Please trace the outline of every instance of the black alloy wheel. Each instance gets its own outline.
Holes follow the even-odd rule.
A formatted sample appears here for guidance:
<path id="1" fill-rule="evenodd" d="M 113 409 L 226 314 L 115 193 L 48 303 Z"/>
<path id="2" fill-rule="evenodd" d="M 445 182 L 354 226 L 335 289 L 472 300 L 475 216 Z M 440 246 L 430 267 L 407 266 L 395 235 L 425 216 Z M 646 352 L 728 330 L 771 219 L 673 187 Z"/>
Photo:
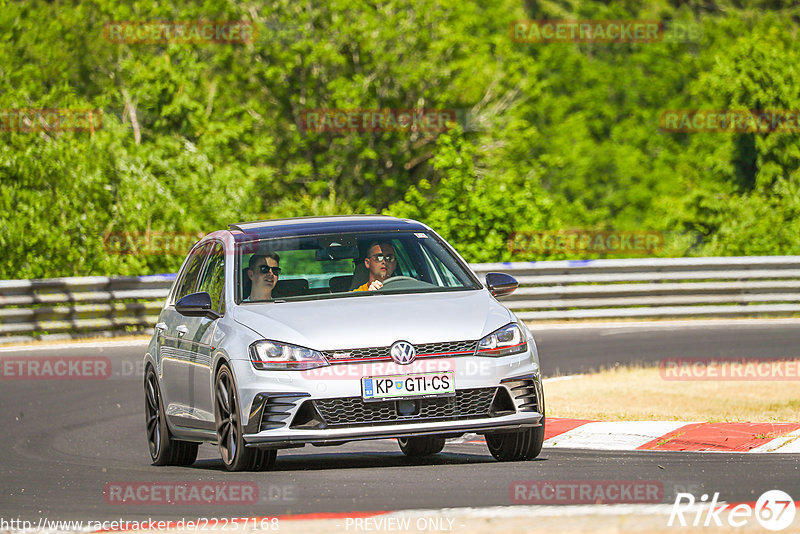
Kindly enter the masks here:
<path id="1" fill-rule="evenodd" d="M 163 466 L 167 465 L 178 466 L 187 466 L 194 463 L 197 456 L 199 443 L 187 442 L 173 439 L 166 422 L 161 394 L 156 373 L 152 366 L 148 366 L 144 382 L 145 396 L 145 409 L 147 437 L 150 454 L 154 465 Z"/>
<path id="2" fill-rule="evenodd" d="M 215 381 L 215 415 L 217 440 L 221 457 L 227 470 L 232 471 L 244 471 L 263 470 L 273 465 L 278 451 L 269 449 L 246 447 L 243 437 L 239 409 L 238 397 L 232 374 L 227 364 L 223 364 L 218 371 Z"/>

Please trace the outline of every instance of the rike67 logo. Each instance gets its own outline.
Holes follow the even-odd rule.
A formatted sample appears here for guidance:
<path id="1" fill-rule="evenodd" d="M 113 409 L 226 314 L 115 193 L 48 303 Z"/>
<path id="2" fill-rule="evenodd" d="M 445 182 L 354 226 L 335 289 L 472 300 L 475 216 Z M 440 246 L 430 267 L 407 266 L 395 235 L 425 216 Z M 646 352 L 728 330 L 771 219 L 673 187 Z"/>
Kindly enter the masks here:
<path id="1" fill-rule="evenodd" d="M 726 521 L 730 527 L 742 527 L 748 524 L 754 517 L 761 527 L 771 531 L 781 531 L 792 524 L 796 515 L 796 508 L 793 500 L 786 492 L 779 490 L 769 490 L 762 494 L 754 505 L 743 503 L 734 505 L 718 504 L 719 492 L 714 493 L 710 502 L 707 494 L 702 494 L 698 503 L 691 493 L 677 493 L 667 524 L 668 528 L 674 525 L 698 527 L 723 527 L 723 513 Z"/>

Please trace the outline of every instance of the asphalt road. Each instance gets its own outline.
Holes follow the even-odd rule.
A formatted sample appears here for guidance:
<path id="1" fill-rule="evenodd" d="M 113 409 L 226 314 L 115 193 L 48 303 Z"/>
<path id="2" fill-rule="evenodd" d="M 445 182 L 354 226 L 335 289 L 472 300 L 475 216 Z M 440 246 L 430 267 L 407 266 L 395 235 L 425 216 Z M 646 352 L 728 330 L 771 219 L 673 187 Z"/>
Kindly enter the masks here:
<path id="1" fill-rule="evenodd" d="M 197 464 L 187 468 L 160 468 L 151 466 L 145 438 L 140 362 L 143 348 L 141 344 L 121 347 L 84 346 L 3 350 L 0 357 L 107 356 L 113 366 L 110 378 L 102 380 L 0 380 L 0 451 L 0 520 L 79 519 L 172 519 L 207 517 L 267 516 L 302 513 L 510 505 L 515 503 L 508 489 L 517 481 L 622 480 L 657 481 L 662 489 L 661 502 L 672 503 L 678 490 L 696 494 L 720 492 L 720 501 L 753 501 L 767 489 L 779 488 L 800 500 L 800 455 L 755 454 L 569 451 L 545 449 L 538 460 L 519 463 L 497 463 L 481 443 L 450 443 L 442 454 L 425 461 L 407 461 L 392 440 L 354 443 L 332 448 L 307 447 L 280 452 L 274 470 L 260 473 L 225 473 L 214 446 L 202 445 Z M 663 357 L 688 356 L 786 357 L 799 354 L 800 326 L 793 324 L 663 326 L 535 330 L 545 374 L 570 374 L 622 362 L 653 362 Z M 161 504 L 149 501 L 118 505 L 108 492 L 132 481 L 151 485 L 186 482 L 235 483 L 249 491 L 244 499 L 233 494 L 217 496 L 216 504 Z"/>
<path id="2" fill-rule="evenodd" d="M 735 320 L 729 322 L 709 321 L 680 321 L 641 323 L 629 326 L 620 325 L 612 327 L 586 324 L 580 328 L 531 327 L 538 345 L 543 373 L 547 376 L 583 373 L 619 364 L 634 363 L 654 364 L 663 358 L 705 358 L 714 357 L 766 359 L 800 357 L 800 321 L 784 321 L 772 323 L 761 321 Z"/>

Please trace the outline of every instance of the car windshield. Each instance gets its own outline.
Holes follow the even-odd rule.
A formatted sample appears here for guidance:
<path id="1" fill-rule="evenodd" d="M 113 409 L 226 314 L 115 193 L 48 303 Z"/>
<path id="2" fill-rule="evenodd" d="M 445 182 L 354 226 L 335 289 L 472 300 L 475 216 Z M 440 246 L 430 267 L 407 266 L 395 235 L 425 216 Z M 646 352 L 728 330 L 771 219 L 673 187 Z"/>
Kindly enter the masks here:
<path id="1" fill-rule="evenodd" d="M 323 299 L 385 294 L 453 291 L 477 289 L 482 287 L 460 260 L 433 234 L 426 232 L 392 232 L 302 236 L 243 242 L 237 244 L 237 302 L 255 302 L 255 297 L 251 298 L 253 276 L 273 277 L 259 269 L 248 269 L 253 256 L 267 256 L 271 266 L 278 265 L 280 270 L 271 295 L 270 301 Z M 384 278 L 381 288 L 375 291 L 364 291 L 371 280 L 369 264 Z"/>

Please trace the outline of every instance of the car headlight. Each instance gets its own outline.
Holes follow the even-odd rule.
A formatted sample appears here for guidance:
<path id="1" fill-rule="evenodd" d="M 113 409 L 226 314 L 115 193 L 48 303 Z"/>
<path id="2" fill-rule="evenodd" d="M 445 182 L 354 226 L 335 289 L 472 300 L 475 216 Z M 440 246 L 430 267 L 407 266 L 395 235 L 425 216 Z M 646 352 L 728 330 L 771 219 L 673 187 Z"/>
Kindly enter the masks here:
<path id="1" fill-rule="evenodd" d="M 250 345 L 249 350 L 250 358 L 254 367 L 259 370 L 305 370 L 330 365 L 320 352 L 303 347 L 267 340 L 261 340 Z"/>
<path id="2" fill-rule="evenodd" d="M 528 349 L 527 341 L 518 325 L 513 323 L 503 327 L 488 335 L 479 341 L 477 346 L 476 355 L 483 356 L 505 356 L 524 352 Z"/>

